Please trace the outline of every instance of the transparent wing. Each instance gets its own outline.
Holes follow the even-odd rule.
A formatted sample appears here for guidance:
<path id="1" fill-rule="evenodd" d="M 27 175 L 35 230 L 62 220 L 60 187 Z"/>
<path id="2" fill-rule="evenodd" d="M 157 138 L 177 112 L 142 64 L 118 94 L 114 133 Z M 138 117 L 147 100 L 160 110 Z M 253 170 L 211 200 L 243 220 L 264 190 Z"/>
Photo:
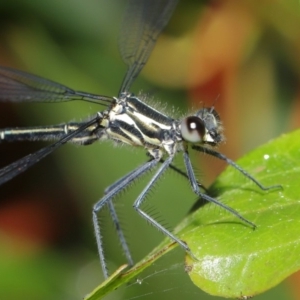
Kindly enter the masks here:
<path id="1" fill-rule="evenodd" d="M 6 67 L 0 66 L 0 101 L 19 102 L 56 102 L 77 100 L 81 100 L 98 103 L 107 106 L 114 100 L 110 97 L 91 94 L 74 90 L 50 80 L 21 71 Z"/>
<path id="2" fill-rule="evenodd" d="M 127 65 L 128 69 L 122 84 L 119 94 L 128 91 L 132 83 L 138 75 L 147 61 L 159 35 L 169 20 L 179 0 L 129 0 L 128 6 L 124 17 L 120 34 L 119 45 L 120 52 L 123 60 Z"/>

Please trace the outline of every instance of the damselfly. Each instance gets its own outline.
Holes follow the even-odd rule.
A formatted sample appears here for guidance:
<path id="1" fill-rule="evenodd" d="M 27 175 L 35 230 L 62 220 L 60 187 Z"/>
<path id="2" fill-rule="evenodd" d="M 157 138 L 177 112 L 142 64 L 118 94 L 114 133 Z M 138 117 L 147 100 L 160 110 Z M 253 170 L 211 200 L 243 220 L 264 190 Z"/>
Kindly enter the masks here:
<path id="1" fill-rule="evenodd" d="M 0 185 L 26 170 L 67 142 L 71 142 L 82 145 L 86 145 L 106 139 L 134 146 L 143 147 L 149 156 L 149 160 L 114 183 L 105 190 L 105 195 L 94 205 L 92 213 L 94 227 L 100 260 L 104 276 L 108 277 L 108 272 L 103 247 L 101 228 L 98 222 L 98 213 L 107 205 L 115 226 L 129 265 L 133 265 L 133 261 L 122 230 L 120 225 L 113 201 L 116 196 L 133 182 L 149 171 L 156 169 L 154 175 L 135 201 L 133 207 L 143 218 L 171 239 L 176 242 L 187 252 L 193 256 L 188 246 L 143 210 L 141 206 L 149 190 L 162 176 L 169 167 L 173 169 L 188 179 L 195 194 L 204 200 L 212 202 L 227 210 L 251 226 L 256 226 L 240 215 L 233 209 L 202 192 L 196 178 L 187 149 L 196 150 L 216 157 L 228 163 L 257 185 L 261 190 L 267 190 L 273 187 L 265 187 L 249 174 L 225 156 L 213 149 L 224 140 L 222 127 L 220 119 L 214 107 L 200 109 L 193 114 L 181 119 L 175 119 L 150 106 L 140 98 L 129 92 L 131 85 L 141 71 L 148 59 L 159 35 L 169 20 L 177 4 L 177 0 L 130 0 L 123 22 L 119 47 L 123 61 L 127 64 L 128 68 L 117 97 L 97 95 L 74 90 L 62 85 L 46 79 L 20 71 L 5 67 L 0 67 L 0 100 L 14 102 L 59 102 L 75 100 L 89 101 L 107 107 L 103 111 L 98 112 L 87 120 L 82 122 L 72 122 L 64 124 L 26 128 L 8 128 L 0 130 L 0 142 L 7 141 L 18 141 L 55 140 L 56 142 L 5 167 L 0 170 Z M 182 153 L 186 171 L 182 171 L 173 165 L 174 156 L 180 152 Z"/>

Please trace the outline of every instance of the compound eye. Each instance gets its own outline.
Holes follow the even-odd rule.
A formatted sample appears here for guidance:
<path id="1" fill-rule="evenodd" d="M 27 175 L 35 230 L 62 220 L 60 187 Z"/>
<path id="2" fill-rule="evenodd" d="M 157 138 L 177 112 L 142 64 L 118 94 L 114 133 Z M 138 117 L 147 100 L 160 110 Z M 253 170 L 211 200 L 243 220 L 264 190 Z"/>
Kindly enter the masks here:
<path id="1" fill-rule="evenodd" d="M 203 141 L 203 139 L 205 132 L 205 125 L 203 121 L 199 118 L 195 116 L 191 116 L 182 120 L 181 125 L 181 132 L 183 139 L 189 142 L 194 143 L 198 143 Z"/>

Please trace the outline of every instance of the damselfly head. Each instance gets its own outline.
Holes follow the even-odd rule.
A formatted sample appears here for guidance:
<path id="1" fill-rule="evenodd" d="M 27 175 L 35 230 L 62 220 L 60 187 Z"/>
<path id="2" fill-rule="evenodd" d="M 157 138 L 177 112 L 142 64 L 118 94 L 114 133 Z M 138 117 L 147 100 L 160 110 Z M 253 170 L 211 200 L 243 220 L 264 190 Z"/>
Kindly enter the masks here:
<path id="1" fill-rule="evenodd" d="M 195 115 L 184 118 L 181 123 L 181 130 L 182 138 L 186 141 L 192 143 L 208 144 L 212 146 L 217 145 L 223 141 L 224 141 L 223 133 L 223 128 L 218 114 L 214 108 L 203 108 L 197 111 Z"/>

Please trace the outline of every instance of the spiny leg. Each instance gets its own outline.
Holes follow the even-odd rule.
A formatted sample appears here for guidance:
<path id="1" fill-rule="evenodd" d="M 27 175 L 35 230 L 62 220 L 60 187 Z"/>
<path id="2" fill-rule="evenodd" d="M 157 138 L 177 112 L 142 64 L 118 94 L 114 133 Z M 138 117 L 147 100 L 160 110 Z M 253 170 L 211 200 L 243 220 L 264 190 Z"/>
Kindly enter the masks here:
<path id="1" fill-rule="evenodd" d="M 251 226 L 251 227 L 256 228 L 256 225 L 242 216 L 236 211 L 230 207 L 207 195 L 208 194 L 201 193 L 192 167 L 191 161 L 190 159 L 187 151 L 184 151 L 183 156 L 184 154 L 184 160 L 188 176 L 193 190 L 195 194 L 207 201 L 211 202 L 225 209 L 243 221 Z"/>
<path id="2" fill-rule="evenodd" d="M 146 213 L 142 210 L 141 211 L 140 207 L 143 203 L 147 194 L 155 183 L 164 173 L 169 167 L 173 159 L 173 156 L 169 156 L 164 162 L 163 161 L 161 166 L 138 197 L 133 206 L 136 211 L 147 221 L 161 232 L 177 243 L 187 252 L 194 258 L 193 254 L 192 253 L 186 243 L 179 239 L 160 224 Z"/>
<path id="3" fill-rule="evenodd" d="M 105 190 L 104 194 L 106 194 L 116 186 L 119 184 L 119 181 L 124 180 L 126 176 L 131 176 L 131 173 L 134 173 L 135 171 L 134 169 L 133 171 L 129 173 L 122 178 L 118 180 L 108 187 Z M 187 173 L 183 171 L 174 165 L 172 164 L 170 164 L 169 167 L 171 169 L 175 172 L 184 177 L 187 179 L 189 179 Z M 197 181 L 197 182 L 199 186 L 200 187 L 206 191 L 207 191 L 207 188 L 206 188 L 201 184 Z M 164 160 L 162 159 L 158 162 L 163 163 L 164 163 Z M 148 160 L 151 161 L 152 159 Z"/>
<path id="4" fill-rule="evenodd" d="M 128 245 L 126 241 L 125 236 L 121 228 L 117 213 L 114 206 L 113 201 L 109 201 L 108 203 L 109 207 L 109 211 L 110 213 L 120 241 L 123 251 L 129 264 L 129 266 L 133 266 L 133 261 Z M 124 180 L 126 180 L 126 178 L 131 176 L 132 174 L 136 172 L 136 170 L 133 170 L 133 171 L 129 173 L 122 178 L 118 180 L 108 187 L 105 190 L 104 194 L 108 193 L 117 186 Z M 174 170 L 174 171 L 187 178 L 187 177 L 186 173 L 176 167 L 172 165 L 169 166 Z M 163 163 L 163 160 L 160 160 L 160 163 Z"/>
<path id="5" fill-rule="evenodd" d="M 109 211 L 112 218 L 112 220 L 116 229 L 119 240 L 120 240 L 121 246 L 128 262 L 129 266 L 133 266 L 133 260 L 127 243 L 123 232 L 121 228 L 120 223 L 118 218 L 117 213 L 113 204 L 112 200 L 110 201 L 108 201 Z"/>
<path id="6" fill-rule="evenodd" d="M 100 227 L 98 222 L 98 218 L 97 214 L 107 203 L 109 206 L 110 212 L 112 215 L 112 217 L 116 216 L 111 200 L 120 192 L 134 181 L 151 169 L 157 165 L 159 161 L 158 159 L 154 159 L 147 162 L 133 171 L 126 175 L 124 177 L 117 181 L 117 184 L 113 184 L 112 187 L 106 189 L 106 193 L 103 198 L 102 198 L 94 205 L 92 213 L 93 217 L 93 222 L 98 250 L 100 261 L 101 266 L 103 271 L 104 277 L 107 278 L 109 274 L 108 273 L 107 267 L 105 259 L 104 251 Z M 125 244 L 122 244 L 123 249 L 124 250 L 129 263 L 133 262 L 129 260 L 132 259 L 125 241 Z M 122 231 L 119 231 L 118 234 L 120 238 L 120 232 L 123 238 L 124 237 Z M 129 257 L 126 253 L 127 249 L 128 249 Z M 119 224 L 118 219 L 116 219 L 118 224 Z M 122 237 L 120 242 L 122 243 Z"/>
<path id="7" fill-rule="evenodd" d="M 170 164 L 169 168 L 176 172 L 177 173 L 181 175 L 187 179 L 189 179 L 189 178 L 186 172 L 183 171 L 174 165 L 172 164 Z M 197 181 L 197 183 L 199 187 L 199 188 L 201 187 L 206 193 L 208 190 L 208 189 L 202 185 L 202 184 Z M 163 160 L 159 161 L 162 163 L 163 163 Z"/>
<path id="8" fill-rule="evenodd" d="M 112 201 L 108 201 L 109 206 L 109 210 L 115 227 L 124 253 L 129 264 L 129 266 L 133 266 L 133 260 L 127 243 L 123 232 L 120 225 L 117 214 Z M 105 189 L 105 194 L 109 193 L 112 189 L 119 185 L 119 184 L 122 180 L 126 180 L 126 177 L 132 176 L 130 175 L 136 171 L 137 170 L 133 170 L 133 171 L 129 173 Z M 186 173 L 178 168 L 172 164 L 168 166 L 174 171 L 184 177 L 188 179 L 188 177 Z M 206 190 L 199 182 L 197 182 L 198 186 Z M 160 163 L 162 163 L 165 161 L 161 158 Z"/>
<path id="9" fill-rule="evenodd" d="M 195 146 L 195 145 L 191 148 L 197 151 L 202 152 L 208 154 L 225 161 L 225 162 L 233 167 L 240 172 L 246 177 L 256 184 L 260 189 L 266 191 L 272 189 L 282 189 L 282 186 L 280 185 L 274 185 L 267 187 L 266 187 L 263 185 L 257 180 L 242 168 L 233 161 L 222 154 L 218 152 L 211 149 L 206 148 L 201 146 Z"/>

